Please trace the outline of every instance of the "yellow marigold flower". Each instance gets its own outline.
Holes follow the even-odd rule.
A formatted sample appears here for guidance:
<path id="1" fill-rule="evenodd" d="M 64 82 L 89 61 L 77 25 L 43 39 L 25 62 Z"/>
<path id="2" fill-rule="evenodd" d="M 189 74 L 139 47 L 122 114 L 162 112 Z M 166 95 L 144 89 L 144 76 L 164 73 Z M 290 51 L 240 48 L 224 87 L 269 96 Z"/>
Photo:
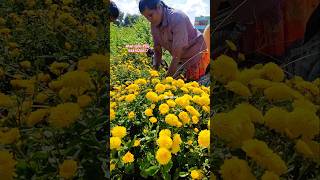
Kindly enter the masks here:
<path id="1" fill-rule="evenodd" d="M 67 88 L 63 87 L 59 92 L 59 96 L 63 101 L 64 102 L 70 101 L 68 100 L 70 99 L 72 95 L 76 96 L 80 95 L 77 93 L 79 92 L 74 89 Z"/>
<path id="2" fill-rule="evenodd" d="M 110 104 L 110 108 L 115 108 L 117 105 L 117 103 L 115 102 L 111 102 Z"/>
<path id="3" fill-rule="evenodd" d="M 47 94 L 45 92 L 41 92 L 39 93 L 38 93 L 35 99 L 36 102 L 39 103 L 43 103 L 49 98 Z"/>
<path id="4" fill-rule="evenodd" d="M 79 60 L 77 66 L 78 70 L 81 71 L 87 71 L 95 69 L 96 65 L 96 63 L 90 59 L 81 59 L 83 60 Z"/>
<path id="5" fill-rule="evenodd" d="M 199 88 L 195 88 L 191 91 L 195 94 L 199 94 L 199 95 L 205 92 L 201 89 Z"/>
<path id="6" fill-rule="evenodd" d="M 79 105 L 74 103 L 66 103 L 64 104 L 60 104 L 57 106 L 50 109 L 49 123 L 53 126 L 56 127 L 61 128 L 68 127 L 76 121 L 80 116 L 80 112 L 81 110 Z"/>
<path id="7" fill-rule="evenodd" d="M 268 80 L 262 79 L 256 78 L 258 79 L 254 79 L 249 82 L 250 85 L 256 88 L 261 89 L 265 89 L 271 87 L 273 84 L 273 82 Z"/>
<path id="8" fill-rule="evenodd" d="M 185 87 L 181 87 L 180 89 L 185 93 L 189 93 L 189 90 Z"/>
<path id="9" fill-rule="evenodd" d="M 173 114 L 168 114 L 167 116 L 166 114 L 165 121 L 166 123 L 172 126 L 181 127 L 182 125 L 183 124 L 179 121 L 177 116 Z"/>
<path id="10" fill-rule="evenodd" d="M 158 71 L 154 70 L 150 70 L 149 72 L 152 78 L 153 77 L 158 77 L 159 75 Z"/>
<path id="11" fill-rule="evenodd" d="M 73 160 L 64 160 L 64 162 L 63 163 L 59 165 L 59 175 L 64 178 L 69 179 L 73 177 L 76 173 L 78 166 L 77 167 L 77 162 Z"/>
<path id="12" fill-rule="evenodd" d="M 314 95 L 319 95 L 320 91 L 318 87 L 311 82 L 303 81 L 302 82 L 298 82 L 296 85 L 297 89 L 301 92 L 303 92 L 308 91 Z"/>
<path id="13" fill-rule="evenodd" d="M 210 131 L 208 130 L 204 130 L 200 131 L 200 132 L 198 136 L 198 142 L 201 147 L 208 148 L 210 144 Z"/>
<path id="14" fill-rule="evenodd" d="M 155 122 L 156 124 L 157 120 L 155 117 L 151 117 L 150 119 L 149 117 L 149 121 L 154 124 Z"/>
<path id="15" fill-rule="evenodd" d="M 296 143 L 296 146 L 295 147 L 297 151 L 298 152 L 305 156 L 306 157 L 312 157 L 313 155 L 313 153 L 309 146 L 302 140 L 298 140 Z"/>
<path id="16" fill-rule="evenodd" d="M 81 95 L 83 96 L 79 96 L 77 99 L 77 104 L 78 102 L 79 106 L 83 108 L 84 107 L 88 106 L 91 102 L 92 100 L 90 96 L 86 95 Z"/>
<path id="17" fill-rule="evenodd" d="M 156 153 L 156 158 L 159 163 L 159 164 L 164 165 L 168 164 L 170 162 L 171 158 L 171 153 L 168 149 L 164 148 L 159 148 Z"/>
<path id="18" fill-rule="evenodd" d="M 166 102 L 169 106 L 173 108 L 174 106 L 175 108 L 176 104 L 174 100 L 170 99 L 171 100 L 167 100 L 167 102 Z"/>
<path id="19" fill-rule="evenodd" d="M 134 84 L 141 85 L 147 84 L 147 81 L 144 79 L 138 79 L 134 81 Z"/>
<path id="20" fill-rule="evenodd" d="M 225 84 L 226 83 L 228 82 L 236 79 L 238 73 L 238 69 L 237 64 L 231 57 L 225 55 L 221 55 L 214 61 L 213 62 L 212 67 L 213 77 L 218 81 Z"/>
<path id="21" fill-rule="evenodd" d="M 158 97 L 158 100 L 163 100 L 167 97 L 163 94 L 160 94 Z"/>
<path id="22" fill-rule="evenodd" d="M 202 174 L 201 170 L 192 170 L 190 175 L 192 179 L 198 180 L 197 179 L 201 180 L 203 177 L 203 172 Z"/>
<path id="23" fill-rule="evenodd" d="M 110 109 L 110 120 L 114 120 L 115 118 L 115 113 L 114 109 Z"/>
<path id="24" fill-rule="evenodd" d="M 237 51 L 237 47 L 236 46 L 233 42 L 229 40 L 225 40 L 226 43 L 229 48 L 233 51 Z"/>
<path id="25" fill-rule="evenodd" d="M 189 105 L 190 103 L 189 99 L 187 97 L 183 96 L 181 97 L 179 97 L 175 99 L 175 103 L 179 105 L 180 106 L 185 107 Z"/>
<path id="26" fill-rule="evenodd" d="M 43 120 L 45 117 L 46 116 L 49 114 L 49 110 L 47 109 L 39 109 L 35 111 L 30 114 L 26 122 L 27 126 L 31 127 Z"/>
<path id="27" fill-rule="evenodd" d="M 194 128 L 195 133 L 198 133 L 199 132 L 198 128 Z"/>
<path id="28" fill-rule="evenodd" d="M 180 151 L 180 145 L 182 142 L 181 138 L 179 134 L 175 134 L 174 133 L 172 146 L 171 153 L 176 154 Z"/>
<path id="29" fill-rule="evenodd" d="M 125 134 L 127 133 L 126 130 L 126 128 L 122 126 L 116 126 L 112 128 L 111 133 L 113 137 L 117 137 L 122 138 L 127 135 Z"/>
<path id="30" fill-rule="evenodd" d="M 276 82 L 278 82 L 283 81 L 283 80 L 285 76 L 283 71 L 279 66 L 274 63 L 270 62 L 265 65 L 264 66 L 262 69 L 263 76 L 269 80 Z"/>
<path id="31" fill-rule="evenodd" d="M 193 116 L 200 117 L 201 116 L 199 112 L 192 106 L 186 106 L 185 109 Z"/>
<path id="32" fill-rule="evenodd" d="M 294 99 L 293 98 L 292 92 L 293 93 L 291 88 L 290 88 L 284 84 L 274 84 L 274 85 L 264 90 L 264 93 L 268 100 L 273 101 L 277 101 L 290 100 Z"/>
<path id="33" fill-rule="evenodd" d="M 212 121 L 213 123 L 213 131 L 219 138 L 223 139 L 227 142 L 229 146 L 234 147 L 240 147 L 244 141 L 253 138 L 255 131 L 254 125 L 253 124 L 248 116 L 248 115 L 235 111 L 231 111 L 233 112 L 225 113 L 219 113 L 214 116 Z"/>
<path id="34" fill-rule="evenodd" d="M 159 83 L 155 86 L 155 90 L 157 93 L 161 93 L 165 91 L 166 90 L 166 86 L 160 83 Z"/>
<path id="35" fill-rule="evenodd" d="M 35 81 L 33 80 L 25 80 L 18 79 L 14 80 L 11 80 L 10 83 L 14 88 L 19 88 L 26 89 L 27 93 L 33 93 L 35 84 Z"/>
<path id="36" fill-rule="evenodd" d="M 2 150 L 0 150 L 0 164 L 1 174 L 1 178 L 7 180 L 12 180 L 14 179 L 15 171 L 15 167 L 17 163 L 14 159 L 12 154 L 10 152 Z"/>
<path id="37" fill-rule="evenodd" d="M 116 167 L 116 165 L 112 163 L 110 165 L 110 172 L 114 170 Z"/>
<path id="38" fill-rule="evenodd" d="M 132 84 L 130 85 L 124 89 L 129 90 L 129 92 L 139 91 L 138 90 L 140 89 L 138 85 L 136 84 Z"/>
<path id="39" fill-rule="evenodd" d="M 151 80 L 152 84 L 155 84 L 160 83 L 160 80 L 156 78 Z"/>
<path id="40" fill-rule="evenodd" d="M 174 95 L 170 90 L 164 93 L 165 96 L 169 96 L 166 98 L 172 98 Z"/>
<path id="41" fill-rule="evenodd" d="M 18 128 L 2 129 L 4 128 L 0 129 L 0 144 L 5 144 L 3 145 L 10 144 L 11 144 L 17 141 L 20 137 L 20 133 Z"/>
<path id="42" fill-rule="evenodd" d="M 132 146 L 136 147 L 140 145 L 140 140 L 135 140 L 134 143 L 134 145 Z"/>
<path id="43" fill-rule="evenodd" d="M 134 94 L 130 94 L 125 97 L 125 101 L 130 103 L 131 102 L 135 100 L 136 96 Z"/>
<path id="44" fill-rule="evenodd" d="M 144 111 L 144 112 L 146 116 L 153 116 L 153 110 L 149 108 Z"/>
<path id="45" fill-rule="evenodd" d="M 271 171 L 266 171 L 261 178 L 261 180 L 280 180 L 279 176 L 273 172 Z"/>
<path id="46" fill-rule="evenodd" d="M 301 136 L 308 139 L 313 139 L 315 136 L 319 134 L 320 130 L 320 122 L 319 118 L 316 113 L 306 109 L 301 108 L 297 108 L 288 115 L 287 127 L 289 132 L 289 137 L 291 138 L 295 138 Z"/>
<path id="47" fill-rule="evenodd" d="M 319 163 L 320 161 L 320 143 L 316 141 L 308 140 L 305 139 L 304 142 L 312 152 L 312 156 L 310 157 L 311 156 L 306 156 L 306 153 L 305 155 L 306 157 L 311 158 L 312 158 L 313 161 L 317 163 Z M 297 151 L 303 154 L 303 151 L 302 150 L 298 150 L 297 148 Z"/>
<path id="48" fill-rule="evenodd" d="M 160 148 L 165 148 L 170 149 L 172 145 L 173 141 L 172 140 L 169 136 L 164 135 L 162 136 L 161 136 L 157 139 L 157 143 Z"/>
<path id="49" fill-rule="evenodd" d="M 134 155 L 129 151 L 122 157 L 122 161 L 125 163 L 130 163 L 134 162 Z"/>
<path id="50" fill-rule="evenodd" d="M 64 70 L 70 65 L 67 63 L 61 63 L 55 62 L 51 64 L 50 67 L 50 71 L 56 75 L 60 75 L 63 71 Z"/>
<path id="51" fill-rule="evenodd" d="M 251 169 L 250 168 L 245 160 L 238 159 L 237 157 L 233 157 L 230 159 L 225 160 L 223 165 L 221 167 L 221 172 L 220 170 L 223 179 L 226 180 L 236 180 L 234 179 L 241 180 L 254 180 L 256 179 L 254 175 L 251 173 Z"/>
<path id="52" fill-rule="evenodd" d="M 117 137 L 110 137 L 110 148 L 111 150 L 114 149 L 118 150 L 120 148 L 121 144 L 121 138 Z"/>
<path id="53" fill-rule="evenodd" d="M 197 95 L 192 98 L 192 101 L 201 106 L 209 106 L 210 104 L 210 97 L 207 95 L 202 94 L 204 95 L 200 96 Z"/>
<path id="54" fill-rule="evenodd" d="M 197 124 L 199 122 L 199 118 L 196 116 L 192 116 L 192 122 L 193 124 Z"/>
<path id="55" fill-rule="evenodd" d="M 233 81 L 229 82 L 225 87 L 227 87 L 225 88 L 241 96 L 247 97 L 251 96 L 251 93 L 248 87 L 237 81 Z"/>
<path id="56" fill-rule="evenodd" d="M 130 119 L 133 119 L 135 116 L 135 112 L 131 111 L 128 115 L 129 120 Z"/>
<path id="57" fill-rule="evenodd" d="M 168 129 L 164 129 L 159 132 L 159 137 L 162 136 L 166 136 L 171 137 L 171 131 Z"/>
<path id="58" fill-rule="evenodd" d="M 252 122 L 263 123 L 264 121 L 263 117 L 262 112 L 258 110 L 258 109 L 251 105 L 247 103 L 242 103 L 238 105 L 237 105 L 235 109 L 233 110 L 238 111 L 239 111 L 243 113 L 246 113 L 250 118 Z"/>
<path id="59" fill-rule="evenodd" d="M 236 81 L 238 81 L 247 86 L 252 80 L 256 79 L 261 77 L 262 72 L 261 70 L 253 69 L 245 69 L 241 71 L 238 75 L 236 79 Z"/>
<path id="60" fill-rule="evenodd" d="M 272 107 L 274 108 L 269 109 L 266 113 L 264 117 L 265 122 L 266 126 L 270 128 L 275 130 L 275 131 L 279 133 L 283 133 L 286 128 L 287 128 L 287 124 L 289 112 L 281 108 L 277 107 Z"/>
<path id="61" fill-rule="evenodd" d="M 159 99 L 157 93 L 153 92 L 149 92 L 146 94 L 146 98 L 151 101 L 154 102 L 158 102 Z"/>
<path id="62" fill-rule="evenodd" d="M 63 82 L 61 80 L 57 80 L 55 81 L 51 81 L 49 84 L 49 88 L 55 91 L 59 91 L 63 86 Z"/>
<path id="63" fill-rule="evenodd" d="M 183 111 L 181 112 L 180 112 L 178 116 L 182 121 L 185 125 L 186 124 L 190 122 L 190 118 L 187 112 Z"/>
<path id="64" fill-rule="evenodd" d="M 31 62 L 29 61 L 23 61 L 19 63 L 22 68 L 25 69 L 30 69 L 31 67 Z"/>
<path id="65" fill-rule="evenodd" d="M 313 112 L 317 112 L 317 111 L 319 108 L 319 106 L 317 106 L 308 100 L 306 99 L 297 99 L 299 100 L 295 100 L 293 103 L 293 107 L 296 108 L 304 108 L 308 110 L 311 110 Z"/>
<path id="66" fill-rule="evenodd" d="M 9 96 L 6 95 L 2 93 L 0 93 L 0 107 L 11 107 L 15 104 L 14 103 Z"/>
<path id="67" fill-rule="evenodd" d="M 210 113 L 210 107 L 208 106 L 202 106 L 203 111 L 207 112 L 205 113 Z"/>
<path id="68" fill-rule="evenodd" d="M 181 79 L 177 79 L 179 80 L 174 80 L 172 83 L 172 85 L 178 87 L 179 88 L 184 87 L 182 86 L 186 83 Z"/>
<path id="69" fill-rule="evenodd" d="M 164 81 L 163 79 L 164 83 L 171 83 L 175 80 L 171 77 L 166 77 Z"/>
<path id="70" fill-rule="evenodd" d="M 153 104 L 151 105 L 151 109 L 153 109 L 157 106 L 154 104 Z"/>
<path id="71" fill-rule="evenodd" d="M 258 140 L 253 139 L 244 142 L 242 148 L 246 153 L 246 154 L 254 160 L 261 166 L 280 175 L 286 172 L 287 171 L 287 167 L 284 161 L 276 154 L 270 149 L 268 147 L 266 143 Z"/>
<path id="72" fill-rule="evenodd" d="M 162 115 L 163 115 L 169 112 L 170 107 L 166 104 L 164 104 L 166 103 L 162 104 L 159 106 L 159 110 Z"/>
<path id="73" fill-rule="evenodd" d="M 62 78 L 63 87 L 77 89 L 83 88 L 81 89 L 85 90 L 89 90 L 92 85 L 90 75 L 89 73 L 81 71 L 72 71 L 63 75 Z"/>

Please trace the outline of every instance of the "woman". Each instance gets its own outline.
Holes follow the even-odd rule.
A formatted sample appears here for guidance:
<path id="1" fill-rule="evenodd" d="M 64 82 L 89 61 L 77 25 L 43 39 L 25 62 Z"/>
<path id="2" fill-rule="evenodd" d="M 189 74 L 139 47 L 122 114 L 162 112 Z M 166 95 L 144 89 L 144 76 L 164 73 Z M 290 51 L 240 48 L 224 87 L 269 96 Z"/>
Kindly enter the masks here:
<path id="1" fill-rule="evenodd" d="M 171 76 L 175 79 L 181 72 L 181 70 L 185 72 L 185 78 L 189 81 L 195 81 L 200 79 L 200 77 L 204 75 L 210 60 L 206 45 L 202 34 L 198 30 L 194 28 L 187 15 L 181 11 L 169 7 L 163 2 L 159 0 L 140 0 L 139 5 L 139 10 L 143 15 L 151 24 L 151 33 L 153 37 L 155 54 L 153 68 L 158 69 L 162 60 L 162 48 L 163 48 L 169 51 L 172 57 L 171 63 L 168 69 L 167 76 Z"/>

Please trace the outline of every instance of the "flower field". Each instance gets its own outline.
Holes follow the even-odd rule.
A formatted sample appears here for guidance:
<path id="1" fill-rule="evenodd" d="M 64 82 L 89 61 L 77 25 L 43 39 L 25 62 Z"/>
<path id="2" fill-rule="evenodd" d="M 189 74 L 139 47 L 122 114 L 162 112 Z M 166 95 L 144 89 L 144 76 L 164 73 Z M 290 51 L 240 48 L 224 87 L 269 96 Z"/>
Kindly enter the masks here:
<path id="1" fill-rule="evenodd" d="M 319 169 L 320 151 L 319 134 L 320 122 L 319 118 L 320 112 L 320 77 L 312 82 L 308 82 L 297 76 L 291 79 L 286 79 L 285 74 L 281 67 L 273 63 L 262 64 L 258 64 L 251 68 L 245 69 L 238 68 L 237 62 L 245 60 L 242 55 L 241 58 L 233 58 L 226 55 L 222 55 L 211 63 L 211 71 L 213 87 L 212 91 L 213 100 L 211 108 L 214 113 L 211 123 L 213 136 L 211 144 L 213 150 L 211 163 L 214 167 L 214 174 L 218 177 L 227 180 L 232 180 L 237 179 L 241 180 L 258 179 L 266 180 L 287 179 L 319 179 L 320 175 Z M 228 41 L 231 51 L 237 51 L 233 43 Z"/>
<path id="2" fill-rule="evenodd" d="M 175 80 L 170 77 L 164 78 L 165 71 L 163 69 L 159 71 L 154 71 L 150 66 L 152 61 L 147 58 L 145 54 L 131 54 L 114 48 L 115 53 L 111 53 L 110 62 L 111 67 L 110 116 L 110 164 L 111 178 L 116 179 L 124 179 L 133 177 L 139 178 L 169 179 L 174 178 L 197 179 L 208 178 L 210 174 L 209 150 L 210 140 L 209 120 L 210 114 L 210 88 L 200 85 L 196 82 L 185 83 L 182 79 Z M 114 31 L 118 34 L 122 30 L 112 31 L 120 27 L 111 27 L 111 51 L 115 42 L 112 39 Z M 142 29 L 148 25 L 142 21 L 133 26 L 134 29 L 138 26 Z M 132 40 L 122 43 L 137 43 L 134 37 L 122 36 Z M 121 45 L 121 39 L 116 41 Z M 147 37 L 150 32 L 144 36 Z"/>
<path id="3" fill-rule="evenodd" d="M 105 30 L 107 21 L 105 15 L 107 7 L 106 2 L 98 1 L 66 0 L 60 1 L 48 0 L 44 1 L 32 0 L 7 0 L 0 3 L 0 177 L 5 180 L 16 179 L 86 179 L 90 178 L 99 179 L 107 176 L 106 131 L 107 125 L 107 90 L 106 85 L 108 81 L 106 77 L 108 70 L 107 51 L 105 41 L 107 35 Z"/>

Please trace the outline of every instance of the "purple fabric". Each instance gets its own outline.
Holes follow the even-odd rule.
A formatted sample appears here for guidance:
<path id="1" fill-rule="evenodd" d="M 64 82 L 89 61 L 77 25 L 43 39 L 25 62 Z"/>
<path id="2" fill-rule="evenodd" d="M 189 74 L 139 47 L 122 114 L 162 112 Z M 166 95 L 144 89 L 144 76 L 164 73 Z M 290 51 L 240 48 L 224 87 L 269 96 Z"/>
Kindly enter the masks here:
<path id="1" fill-rule="evenodd" d="M 189 59 L 191 59 L 187 64 L 193 64 L 199 60 L 201 56 L 200 52 L 206 49 L 206 46 L 203 35 L 196 29 L 194 27 L 186 14 L 181 11 L 173 9 L 168 8 L 164 8 L 162 22 L 158 27 L 154 26 L 151 27 L 151 33 L 153 37 L 154 43 L 155 46 L 159 45 L 163 48 L 169 51 L 172 56 L 175 50 L 180 47 L 183 48 L 183 53 L 182 51 L 181 59 L 179 63 L 183 63 Z"/>

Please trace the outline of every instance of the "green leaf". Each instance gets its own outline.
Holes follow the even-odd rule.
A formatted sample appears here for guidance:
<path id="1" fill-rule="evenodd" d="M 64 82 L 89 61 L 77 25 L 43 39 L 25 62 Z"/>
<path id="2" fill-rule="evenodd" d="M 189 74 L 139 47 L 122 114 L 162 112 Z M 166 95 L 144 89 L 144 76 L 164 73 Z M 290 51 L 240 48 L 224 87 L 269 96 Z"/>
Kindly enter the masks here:
<path id="1" fill-rule="evenodd" d="M 171 161 L 167 164 L 163 166 L 163 170 L 167 172 L 169 172 L 172 166 L 173 166 L 173 162 L 170 160 Z"/>
<path id="2" fill-rule="evenodd" d="M 186 177 L 190 174 L 187 172 L 180 172 L 179 175 L 179 177 Z"/>
<path id="3" fill-rule="evenodd" d="M 35 152 L 32 157 L 34 159 L 47 159 L 48 157 L 48 153 L 44 151 L 38 151 L 40 152 Z"/>
<path id="4" fill-rule="evenodd" d="M 148 178 L 148 173 L 147 175 L 146 171 L 142 171 L 144 170 L 140 171 L 140 175 L 144 178 Z"/>
<path id="5" fill-rule="evenodd" d="M 162 172 L 162 176 L 164 180 L 171 180 L 171 177 L 168 172 Z"/>
<path id="6" fill-rule="evenodd" d="M 159 171 L 160 167 L 158 166 L 152 166 L 145 170 L 145 172 L 146 172 L 148 176 L 153 176 Z"/>
<path id="7" fill-rule="evenodd" d="M 126 173 L 130 174 L 131 173 L 132 173 L 134 169 L 134 165 L 135 164 L 131 163 L 127 165 L 125 165 L 125 169 Z"/>
<path id="8" fill-rule="evenodd" d="M 16 166 L 16 169 L 19 170 L 24 170 L 28 168 L 28 164 L 24 161 L 19 161 Z"/>

